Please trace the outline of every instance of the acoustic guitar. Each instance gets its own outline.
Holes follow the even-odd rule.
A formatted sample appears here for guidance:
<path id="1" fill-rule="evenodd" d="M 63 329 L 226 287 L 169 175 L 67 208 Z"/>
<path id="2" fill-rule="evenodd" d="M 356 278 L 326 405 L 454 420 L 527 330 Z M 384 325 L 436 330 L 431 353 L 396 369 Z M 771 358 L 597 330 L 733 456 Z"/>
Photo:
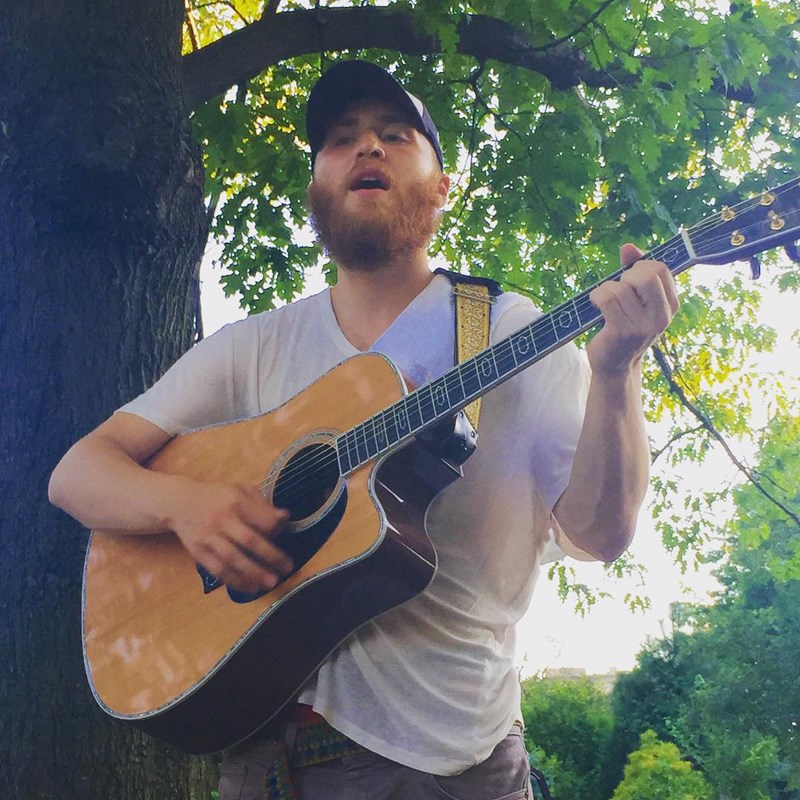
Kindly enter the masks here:
<path id="1" fill-rule="evenodd" d="M 424 386 L 409 392 L 399 371 L 383 355 L 362 354 L 343 362 L 282 406 L 258 417 L 205 428 L 176 437 L 148 462 L 149 469 L 196 478 L 259 486 L 274 505 L 290 509 L 290 522 L 277 543 L 293 555 L 297 569 L 269 593 L 246 597 L 229 590 L 194 562 L 173 533 L 144 536 L 92 532 L 85 564 L 83 592 L 84 658 L 92 693 L 105 712 L 191 752 L 213 752 L 240 742 L 274 717 L 337 646 L 363 623 L 419 594 L 435 575 L 436 554 L 423 526 L 426 507 L 440 490 L 461 475 L 460 464 L 473 448 L 474 436 L 459 413 L 466 405 L 603 320 L 589 299 L 590 288 Z M 757 253 L 782 244 L 796 262 L 800 222 L 800 182 L 797 178 L 754 199 L 728 207 L 652 250 L 646 257 L 662 260 L 675 275 L 697 263 L 725 263 L 750 257 L 754 275 L 758 273 Z M 348 402 L 330 403 L 337 395 Z"/>

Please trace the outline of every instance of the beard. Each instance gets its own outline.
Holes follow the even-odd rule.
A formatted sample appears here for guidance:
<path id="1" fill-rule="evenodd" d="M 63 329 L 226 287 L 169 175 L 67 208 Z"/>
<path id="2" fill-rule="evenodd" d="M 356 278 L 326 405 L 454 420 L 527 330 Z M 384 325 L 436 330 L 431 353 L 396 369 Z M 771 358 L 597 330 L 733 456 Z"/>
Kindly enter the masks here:
<path id="1" fill-rule="evenodd" d="M 319 243 L 326 254 L 340 266 L 361 271 L 372 271 L 405 259 L 412 253 L 426 246 L 441 222 L 440 197 L 438 193 L 439 176 L 434 174 L 430 179 L 420 181 L 402 189 L 395 185 L 391 189 L 393 202 L 382 207 L 369 209 L 362 215 L 356 216 L 353 212 L 345 211 L 331 189 L 312 181 L 308 188 L 307 201 L 311 223 Z"/>

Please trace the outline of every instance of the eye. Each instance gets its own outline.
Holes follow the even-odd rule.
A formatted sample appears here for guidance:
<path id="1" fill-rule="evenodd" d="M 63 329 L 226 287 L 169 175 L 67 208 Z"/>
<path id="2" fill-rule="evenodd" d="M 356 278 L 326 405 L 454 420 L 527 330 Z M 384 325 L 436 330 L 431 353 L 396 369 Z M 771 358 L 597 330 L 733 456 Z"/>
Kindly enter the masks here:
<path id="1" fill-rule="evenodd" d="M 407 142 L 410 138 L 410 134 L 408 129 L 404 127 L 394 126 L 390 126 L 384 130 L 381 136 L 382 140 L 389 142 Z"/>

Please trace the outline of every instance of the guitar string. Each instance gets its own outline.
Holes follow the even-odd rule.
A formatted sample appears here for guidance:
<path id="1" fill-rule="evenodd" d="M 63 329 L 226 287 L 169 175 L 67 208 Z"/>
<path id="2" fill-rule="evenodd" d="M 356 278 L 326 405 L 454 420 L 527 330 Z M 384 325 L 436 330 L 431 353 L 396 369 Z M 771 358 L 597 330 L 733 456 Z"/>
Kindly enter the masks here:
<path id="1" fill-rule="evenodd" d="M 279 479 L 284 483 L 301 481 L 321 466 L 330 467 L 337 459 L 337 449 L 335 441 L 346 437 L 351 434 L 351 441 L 345 443 L 355 448 L 358 464 L 364 462 L 358 454 L 359 445 L 368 454 L 367 461 L 376 456 L 385 448 L 380 446 L 374 455 L 370 455 L 370 442 L 375 440 L 379 441 L 384 438 L 386 429 L 386 418 L 389 414 L 395 423 L 395 429 L 410 427 L 407 405 L 415 400 L 418 404 L 423 425 L 431 423 L 431 419 L 426 419 L 426 413 L 433 413 L 432 420 L 436 419 L 435 402 L 432 395 L 441 382 L 447 395 L 447 384 L 438 379 L 404 397 L 397 403 L 341 434 L 319 455 L 314 459 L 299 459 L 294 470 L 296 474 L 292 474 L 292 470 L 282 473 Z M 553 326 L 557 342 L 561 343 L 565 337 L 560 336 L 555 330 L 554 316 L 561 316 L 567 310 L 564 306 L 572 305 L 579 320 L 583 317 L 583 312 L 589 310 L 593 318 L 599 316 L 588 297 L 589 289 L 535 321 L 529 327 L 534 339 L 549 325 Z M 471 368 L 475 374 L 467 378 L 477 379 L 480 386 L 479 366 L 491 353 L 495 358 L 500 351 L 489 347 L 483 354 L 479 354 L 474 360 L 469 360 L 453 369 L 452 373 L 465 372 Z M 645 255 L 658 259 L 675 249 L 675 244 L 684 245 L 680 237 L 675 237 L 668 242 L 655 248 Z M 712 221 L 707 220 L 686 230 L 696 232 L 704 227 L 710 229 L 720 226 L 720 222 Z M 516 366 L 516 363 L 508 367 L 498 368 L 495 377 L 489 383 L 489 389 L 494 380 L 501 377 Z M 767 208 L 757 198 L 740 206 L 749 205 L 750 208 Z M 625 269 L 621 269 L 604 278 L 600 282 L 619 277 Z M 709 242 L 722 241 L 729 237 L 729 231 L 725 234 L 708 240 Z M 763 224 L 763 220 L 739 230 L 746 232 Z M 786 186 L 772 192 L 778 196 L 782 191 L 790 191 L 792 187 Z M 380 418 L 380 430 L 384 435 L 376 434 L 375 421 Z M 508 338 L 494 346 L 505 345 L 507 348 L 511 346 Z M 406 434 L 405 432 L 392 442 L 389 447 L 401 440 Z M 421 427 L 409 428 L 409 434 L 415 433 Z M 395 406 L 400 406 L 401 416 L 398 416 Z M 369 424 L 373 425 L 371 434 L 367 429 Z M 269 481 L 265 480 L 262 484 L 263 489 Z M 794 213 L 785 211 L 784 217 Z M 539 332 L 533 329 L 540 327 Z M 398 425 L 398 420 L 404 423 Z"/>
<path id="2" fill-rule="evenodd" d="M 767 211 L 775 204 L 764 205 L 761 198 L 764 195 L 751 198 L 729 207 L 736 216 L 749 213 L 754 209 L 761 208 Z M 687 228 L 687 232 L 698 232 L 707 228 L 731 221 L 722 219 L 722 212 L 718 212 L 704 218 L 696 224 Z M 800 178 L 797 178 L 769 191 L 777 200 L 787 194 L 800 188 Z M 790 209 L 787 213 L 793 213 Z"/>
<path id="3" fill-rule="evenodd" d="M 513 360 L 513 338 L 520 338 L 518 332 L 472 359 L 465 362 L 435 381 L 406 396 L 393 405 L 338 436 L 337 440 L 350 438 L 342 444 L 355 449 L 356 465 L 372 459 L 386 448 L 381 442 L 386 437 L 386 423 L 393 421 L 395 429 L 404 431 L 392 440 L 388 446 L 394 445 L 406 435 L 412 435 L 436 419 L 434 392 L 442 387 L 448 396 L 446 377 L 458 374 L 460 379 L 466 378 L 468 382 L 476 380 L 482 391 L 487 391 L 517 365 L 515 360 L 507 364 L 509 357 Z M 295 468 L 295 474 L 290 470 L 281 474 L 282 483 L 296 483 L 296 488 L 300 490 L 300 496 L 315 485 L 308 480 L 308 476 L 322 467 L 329 468 L 337 461 L 338 453 L 335 440 L 314 458 L 299 459 Z M 580 323 L 584 311 L 589 311 L 592 318 L 590 324 L 598 321 L 599 313 L 587 297 L 587 293 L 583 293 L 535 321 L 528 326 L 532 338 L 537 338 L 546 328 L 552 325 L 556 343 L 560 344 L 566 337 L 559 335 L 555 329 L 555 317 L 563 315 L 570 303 L 574 308 Z M 498 354 L 505 360 L 485 375 L 489 380 L 485 387 L 481 387 L 480 366 L 490 355 L 497 361 Z M 418 404 L 422 426 L 411 428 L 408 416 L 408 407 L 415 399 Z M 651 255 L 657 258 L 662 250 L 672 249 L 672 241 L 651 251 Z M 371 454 L 371 443 L 378 443 L 377 451 Z M 359 446 L 368 455 L 364 460 L 359 453 Z M 616 277 L 622 269 L 602 280 Z M 296 499 L 296 490 L 294 496 L 287 492 L 287 499 Z M 451 402 L 445 413 L 452 410 Z M 501 346 L 508 352 L 501 353 Z M 376 422 L 380 427 L 376 433 Z M 569 327 L 567 337 L 572 332 Z"/>

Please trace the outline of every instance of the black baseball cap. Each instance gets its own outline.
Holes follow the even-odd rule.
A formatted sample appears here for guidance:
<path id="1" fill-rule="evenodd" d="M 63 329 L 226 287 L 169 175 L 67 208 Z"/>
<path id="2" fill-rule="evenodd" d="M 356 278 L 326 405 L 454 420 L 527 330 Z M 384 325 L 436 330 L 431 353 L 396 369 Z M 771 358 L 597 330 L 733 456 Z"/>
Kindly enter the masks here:
<path id="1" fill-rule="evenodd" d="M 323 145 L 330 124 L 346 107 L 359 100 L 376 98 L 394 103 L 409 114 L 418 129 L 430 142 L 436 154 L 440 167 L 444 170 L 444 162 L 438 132 L 426 107 L 419 99 L 408 92 L 386 71 L 374 64 L 360 60 L 350 60 L 336 63 L 322 75 L 311 91 L 306 112 L 306 128 L 311 151 L 312 167 L 317 154 Z"/>

